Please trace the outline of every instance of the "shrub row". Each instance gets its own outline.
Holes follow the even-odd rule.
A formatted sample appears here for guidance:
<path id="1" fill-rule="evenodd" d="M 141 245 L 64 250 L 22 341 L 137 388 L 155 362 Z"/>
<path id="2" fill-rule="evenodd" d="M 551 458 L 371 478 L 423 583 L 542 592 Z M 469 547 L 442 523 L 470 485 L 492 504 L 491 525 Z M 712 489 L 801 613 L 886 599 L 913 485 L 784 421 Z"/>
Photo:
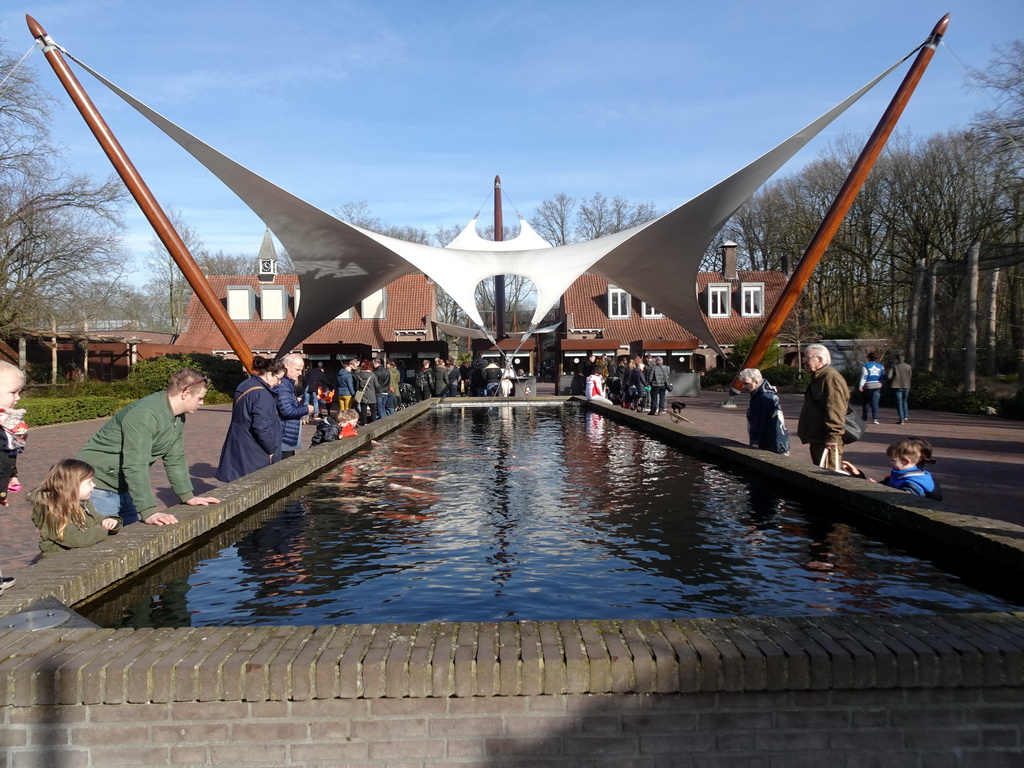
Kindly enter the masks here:
<path id="1" fill-rule="evenodd" d="M 26 409 L 26 422 L 32 426 L 87 420 L 111 415 L 126 404 L 166 388 L 170 376 L 183 368 L 195 368 L 206 375 L 210 383 L 205 400 L 206 404 L 231 403 L 233 390 L 245 375 L 240 362 L 205 354 L 175 354 L 138 362 L 132 369 L 127 380 L 108 382 L 88 380 L 53 386 L 32 387 L 18 405 Z"/>
<path id="2" fill-rule="evenodd" d="M 26 397 L 19 401 L 18 407 L 26 409 L 25 422 L 31 427 L 87 420 L 109 416 L 133 400 L 111 396 L 91 396 L 87 395 L 72 398 L 62 397 Z"/>

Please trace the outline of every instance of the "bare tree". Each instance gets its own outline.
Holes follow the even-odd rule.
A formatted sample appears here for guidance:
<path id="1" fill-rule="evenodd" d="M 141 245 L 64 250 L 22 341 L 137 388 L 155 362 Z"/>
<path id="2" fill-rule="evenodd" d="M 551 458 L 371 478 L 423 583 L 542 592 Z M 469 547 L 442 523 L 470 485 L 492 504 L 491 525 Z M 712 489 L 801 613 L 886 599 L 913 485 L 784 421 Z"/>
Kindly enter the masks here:
<path id="1" fill-rule="evenodd" d="M 562 192 L 553 197 L 543 200 L 536 210 L 530 222 L 536 232 L 554 246 L 566 245 L 574 241 L 574 231 L 572 223 L 572 218 L 577 206 L 576 200 Z"/>
<path id="2" fill-rule="evenodd" d="M 1008 152 L 1020 155 L 1024 139 L 1024 40 L 1018 39 L 996 48 L 996 55 L 984 70 L 972 69 L 967 81 L 970 87 L 985 91 L 996 104 L 993 108 L 977 116 L 974 124 L 983 138 L 989 142 L 1000 152 Z"/>
<path id="3" fill-rule="evenodd" d="M 51 98 L 39 89 L 30 69 L 14 68 L 15 60 L 0 48 L 0 69 L 9 75 L 0 94 L 0 275 L 5 289 L 0 294 L 0 329 L 24 324 L 45 310 L 50 301 L 71 295 L 78 280 L 120 275 L 126 260 L 120 241 L 121 224 L 120 213 L 124 200 L 124 188 L 112 179 L 98 185 L 86 176 L 69 173 L 62 163 L 60 153 L 52 146 L 47 129 Z"/>
<path id="4" fill-rule="evenodd" d="M 374 215 L 365 201 L 347 202 L 334 211 L 342 220 L 355 225 L 393 238 L 416 243 L 431 244 L 432 238 L 425 229 L 410 226 L 390 225 Z"/>
<path id="5" fill-rule="evenodd" d="M 434 244 L 440 247 L 445 247 L 455 239 L 461 233 L 462 228 L 456 225 L 447 227 L 438 226 L 433 237 Z"/>
<path id="6" fill-rule="evenodd" d="M 146 289 L 157 307 L 162 326 L 172 333 L 179 333 L 192 296 L 192 290 L 174 259 L 159 238 L 154 233 L 150 242 L 151 247 L 146 262 L 150 276 Z M 167 218 L 198 265 L 209 259 L 203 239 L 194 228 L 185 221 L 180 211 L 169 207 L 167 213 Z"/>

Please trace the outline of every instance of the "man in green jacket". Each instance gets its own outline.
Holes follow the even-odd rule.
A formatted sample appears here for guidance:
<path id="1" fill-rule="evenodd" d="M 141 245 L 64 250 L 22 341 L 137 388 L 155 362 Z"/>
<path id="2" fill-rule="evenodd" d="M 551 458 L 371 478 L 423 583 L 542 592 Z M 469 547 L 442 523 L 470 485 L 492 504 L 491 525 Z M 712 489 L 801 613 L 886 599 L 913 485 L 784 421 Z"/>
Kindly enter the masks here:
<path id="1" fill-rule="evenodd" d="M 157 502 L 150 483 L 149 467 L 160 458 L 172 488 L 184 504 L 202 506 L 219 502 L 218 498 L 194 496 L 184 450 L 183 434 L 185 415 L 193 413 L 202 405 L 208 386 L 206 375 L 194 369 L 185 368 L 172 375 L 166 390 L 145 397 L 119 410 L 80 450 L 76 458 L 93 466 L 95 470 L 93 504 L 99 515 L 120 515 L 127 523 L 139 518 L 145 523 L 159 525 L 178 523 L 175 515 L 156 511 Z"/>
<path id="2" fill-rule="evenodd" d="M 841 466 L 846 415 L 849 407 L 850 390 L 843 376 L 831 366 L 831 356 L 827 348 L 820 344 L 812 344 L 805 348 L 805 363 L 812 376 L 799 418 L 797 433 L 803 443 L 809 444 L 811 460 L 820 465 L 825 451 L 830 451 L 831 459 L 825 468 L 839 470 Z"/>

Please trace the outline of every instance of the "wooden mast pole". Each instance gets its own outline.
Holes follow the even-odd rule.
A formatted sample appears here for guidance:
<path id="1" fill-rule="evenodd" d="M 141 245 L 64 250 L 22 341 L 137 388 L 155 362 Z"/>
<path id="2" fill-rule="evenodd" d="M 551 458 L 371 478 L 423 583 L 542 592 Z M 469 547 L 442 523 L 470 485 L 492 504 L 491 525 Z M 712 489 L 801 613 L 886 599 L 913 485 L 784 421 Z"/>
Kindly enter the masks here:
<path id="1" fill-rule="evenodd" d="M 248 371 L 252 371 L 252 353 L 180 237 L 130 159 L 64 59 L 59 50 L 36 20 L 27 14 L 26 20 L 31 33 L 40 45 L 46 58 L 121 178 L 201 302 L 233 350 Z"/>
<path id="2" fill-rule="evenodd" d="M 502 341 L 506 336 L 506 310 L 505 287 L 505 274 L 494 276 L 495 337 L 498 342 Z M 503 227 L 501 185 L 500 176 L 496 175 L 494 182 L 494 241 L 503 241 Z"/>
<path id="3" fill-rule="evenodd" d="M 740 368 L 758 367 L 765 352 L 787 318 L 859 192 L 929 63 L 948 26 L 950 14 L 946 14 L 935 26 L 866 144 L 805 252 Z M 733 382 L 730 391 L 730 401 L 743 390 L 738 377 Z"/>

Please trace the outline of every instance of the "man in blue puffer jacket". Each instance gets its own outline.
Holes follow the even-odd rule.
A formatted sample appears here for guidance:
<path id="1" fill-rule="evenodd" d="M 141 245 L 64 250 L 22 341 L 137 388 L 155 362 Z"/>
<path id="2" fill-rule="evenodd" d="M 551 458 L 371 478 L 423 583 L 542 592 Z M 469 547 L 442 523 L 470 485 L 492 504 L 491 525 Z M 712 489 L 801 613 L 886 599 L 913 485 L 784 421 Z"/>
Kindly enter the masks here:
<path id="1" fill-rule="evenodd" d="M 298 385 L 302 377 L 304 362 L 300 355 L 293 353 L 282 358 L 287 373 L 274 388 L 277 398 L 277 408 L 282 424 L 282 458 L 290 457 L 298 450 L 301 437 L 301 424 L 313 413 L 313 405 L 302 404 L 302 395 Z"/>

